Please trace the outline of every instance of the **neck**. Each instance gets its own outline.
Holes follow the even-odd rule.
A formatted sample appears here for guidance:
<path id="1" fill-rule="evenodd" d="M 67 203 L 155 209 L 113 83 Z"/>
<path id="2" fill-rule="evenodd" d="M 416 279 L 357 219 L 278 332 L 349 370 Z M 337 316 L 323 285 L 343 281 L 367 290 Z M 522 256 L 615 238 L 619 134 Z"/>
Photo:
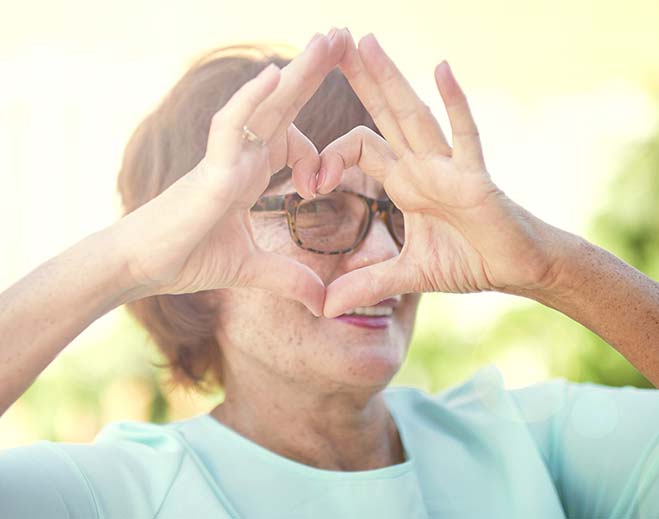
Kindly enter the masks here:
<path id="1" fill-rule="evenodd" d="M 395 424 L 388 410 L 381 390 L 345 388 L 325 390 L 305 384 L 277 381 L 260 372 L 256 378 L 241 373 L 240 384 L 225 380 L 225 400 L 209 413 L 217 420 L 254 442 L 280 455 L 303 464 L 323 469 L 346 471 L 370 470 L 404 462 L 403 447 Z"/>

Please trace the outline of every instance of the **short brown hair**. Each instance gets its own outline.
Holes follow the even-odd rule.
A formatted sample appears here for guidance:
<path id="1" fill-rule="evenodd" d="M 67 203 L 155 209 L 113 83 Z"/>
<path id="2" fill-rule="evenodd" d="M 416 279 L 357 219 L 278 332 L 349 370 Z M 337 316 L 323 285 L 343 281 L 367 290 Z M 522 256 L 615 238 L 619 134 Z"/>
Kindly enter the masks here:
<path id="1" fill-rule="evenodd" d="M 254 77 L 271 62 L 283 67 L 290 61 L 273 47 L 258 45 L 237 45 L 215 49 L 198 59 L 165 96 L 158 106 L 137 126 L 126 146 L 117 183 L 125 214 L 129 213 L 156 196 L 195 166 L 204 156 L 212 117 L 246 81 Z M 213 333 L 216 310 L 201 293 L 192 294 L 152 296 L 126 304 L 129 312 L 145 327 L 166 361 L 156 366 L 169 368 L 168 384 L 207 393 L 222 388 L 220 347 Z M 335 68 L 326 78 L 294 122 L 320 151 L 333 140 L 357 126 L 363 125 L 377 131 L 372 119 L 339 70 Z M 290 169 L 286 167 L 271 178 L 270 188 L 290 177 Z"/>

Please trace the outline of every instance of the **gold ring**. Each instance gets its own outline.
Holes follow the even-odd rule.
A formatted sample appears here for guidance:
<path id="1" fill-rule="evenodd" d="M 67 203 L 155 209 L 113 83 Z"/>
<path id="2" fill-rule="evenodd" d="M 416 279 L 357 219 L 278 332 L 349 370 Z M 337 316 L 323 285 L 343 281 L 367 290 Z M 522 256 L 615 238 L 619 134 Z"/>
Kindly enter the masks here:
<path id="1" fill-rule="evenodd" d="M 245 125 L 242 128 L 242 136 L 244 140 L 255 143 L 261 147 L 265 145 L 264 140 L 257 135 Z"/>

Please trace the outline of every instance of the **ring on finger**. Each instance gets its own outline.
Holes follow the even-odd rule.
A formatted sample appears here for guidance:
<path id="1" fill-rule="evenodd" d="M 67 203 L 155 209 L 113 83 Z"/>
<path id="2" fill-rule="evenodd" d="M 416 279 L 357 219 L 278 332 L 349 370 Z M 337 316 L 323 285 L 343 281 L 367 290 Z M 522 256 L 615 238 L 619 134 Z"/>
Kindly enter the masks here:
<path id="1" fill-rule="evenodd" d="M 265 146 L 265 141 L 257 135 L 245 125 L 242 128 L 242 138 L 247 141 L 254 143 L 261 147 Z"/>

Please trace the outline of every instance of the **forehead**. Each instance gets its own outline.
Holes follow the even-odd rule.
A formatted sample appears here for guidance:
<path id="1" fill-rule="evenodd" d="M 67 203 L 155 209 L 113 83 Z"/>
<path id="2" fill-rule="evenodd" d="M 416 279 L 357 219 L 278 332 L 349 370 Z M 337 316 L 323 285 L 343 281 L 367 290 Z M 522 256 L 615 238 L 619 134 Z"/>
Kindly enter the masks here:
<path id="1" fill-rule="evenodd" d="M 363 173 L 357 165 L 344 170 L 340 185 L 335 189 L 344 190 L 348 190 L 363 194 L 375 198 L 386 198 L 387 196 L 383 186 L 376 180 Z M 266 191 L 267 194 L 283 194 L 296 191 L 290 176 L 282 183 Z"/>

